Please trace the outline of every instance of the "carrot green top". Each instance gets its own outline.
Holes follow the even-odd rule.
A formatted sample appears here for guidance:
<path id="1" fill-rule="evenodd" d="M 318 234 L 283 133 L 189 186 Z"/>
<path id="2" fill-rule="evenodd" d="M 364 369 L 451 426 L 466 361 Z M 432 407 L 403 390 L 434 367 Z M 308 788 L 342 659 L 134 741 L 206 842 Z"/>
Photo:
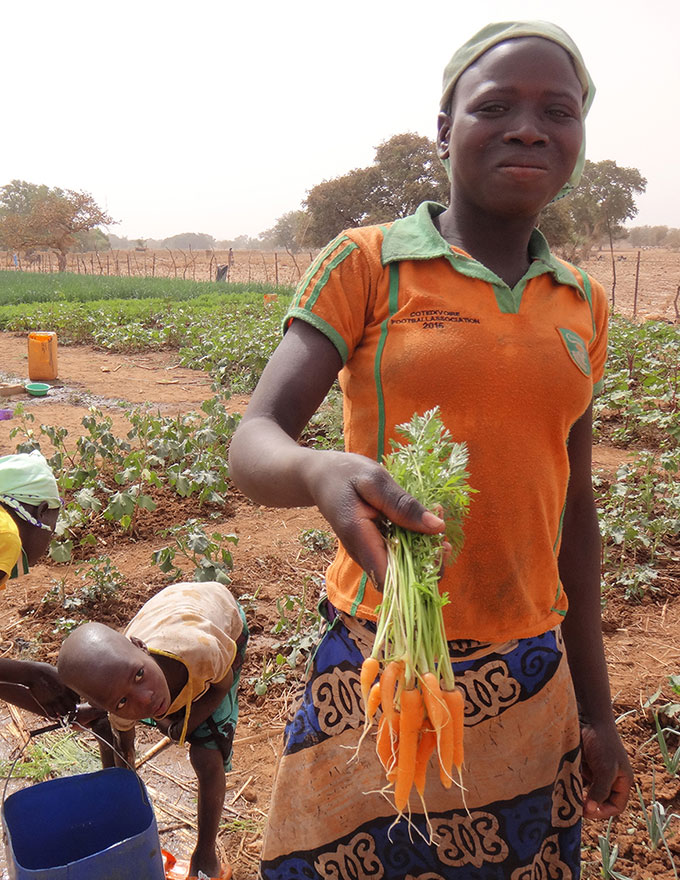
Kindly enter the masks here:
<path id="1" fill-rule="evenodd" d="M 368 227 L 344 232 L 321 253 L 302 280 L 285 323 L 294 318 L 309 322 L 333 341 L 345 364 L 339 377 L 344 396 L 345 448 L 380 460 L 389 449 L 395 426 L 437 405 L 454 440 L 468 443 L 470 484 L 476 490 L 465 526 L 465 547 L 455 563 L 446 570 L 440 587 L 450 593 L 451 602 L 444 609 L 448 637 L 495 641 L 538 635 L 560 622 L 568 605 L 559 581 L 557 559 L 569 471 L 567 441 L 571 427 L 585 411 L 602 381 L 607 341 L 607 303 L 603 288 L 578 270 L 555 258 L 537 230 L 530 242 L 531 266 L 513 289 L 472 257 L 451 247 L 437 232 L 431 218 L 444 208 L 425 202 L 414 214 L 387 227 Z M 330 600 L 340 609 L 364 618 L 374 618 L 380 595 L 341 546 L 326 575 Z"/>

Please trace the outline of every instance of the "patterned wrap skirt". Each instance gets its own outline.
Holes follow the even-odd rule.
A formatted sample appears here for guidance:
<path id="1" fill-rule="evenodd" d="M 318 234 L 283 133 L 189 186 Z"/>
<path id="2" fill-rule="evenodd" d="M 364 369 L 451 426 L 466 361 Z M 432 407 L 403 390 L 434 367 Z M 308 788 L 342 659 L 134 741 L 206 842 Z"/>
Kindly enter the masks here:
<path id="1" fill-rule="evenodd" d="M 571 680 L 559 627 L 536 637 L 492 645 L 462 640 L 449 643 L 454 673 L 465 695 L 464 775 L 465 803 L 456 784 L 446 790 L 441 784 L 435 757 L 430 761 L 425 795 L 430 827 L 415 789 L 410 799 L 411 827 L 404 817 L 395 822 L 393 801 L 380 792 L 386 781 L 376 754 L 374 737 L 367 736 L 355 758 L 356 747 L 363 728 L 363 706 L 358 668 L 372 649 L 374 626 L 339 612 L 322 637 L 285 730 L 284 749 L 277 768 L 260 869 L 261 880 L 471 880 L 575 880 L 579 877 L 582 800 L 578 714 Z"/>

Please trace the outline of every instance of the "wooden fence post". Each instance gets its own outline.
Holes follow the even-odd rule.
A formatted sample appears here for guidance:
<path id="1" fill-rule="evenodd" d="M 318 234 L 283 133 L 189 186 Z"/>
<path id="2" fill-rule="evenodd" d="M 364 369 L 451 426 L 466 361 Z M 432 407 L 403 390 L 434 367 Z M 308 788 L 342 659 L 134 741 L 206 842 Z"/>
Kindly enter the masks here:
<path id="1" fill-rule="evenodd" d="M 637 314 L 638 294 L 639 273 L 640 269 L 640 260 L 641 252 L 639 249 L 637 252 L 636 270 L 635 279 L 634 295 L 633 306 L 633 318 L 636 318 Z"/>

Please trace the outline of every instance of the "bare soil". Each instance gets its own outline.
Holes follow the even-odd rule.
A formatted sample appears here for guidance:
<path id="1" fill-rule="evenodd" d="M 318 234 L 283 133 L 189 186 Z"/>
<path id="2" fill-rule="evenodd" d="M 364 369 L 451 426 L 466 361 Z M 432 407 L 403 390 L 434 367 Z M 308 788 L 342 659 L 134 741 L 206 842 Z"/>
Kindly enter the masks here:
<path id="1" fill-rule="evenodd" d="M 299 533 L 307 528 L 329 529 L 317 510 L 273 510 L 256 506 L 234 492 L 225 508 L 210 509 L 209 529 L 238 535 L 231 589 L 246 604 L 252 636 L 242 682 L 240 719 L 235 743 L 234 770 L 229 776 L 220 843 L 225 858 L 233 863 L 235 880 L 253 880 L 284 721 L 301 668 L 289 674 L 286 684 L 272 685 L 265 696 L 256 696 L 251 681 L 260 676 L 279 639 L 271 631 L 279 616 L 275 600 L 306 591 L 309 608 L 316 603 L 315 576 L 322 576 L 330 554 L 305 549 Z M 662 591 L 637 604 L 611 598 L 603 614 L 603 627 L 616 713 L 621 716 L 620 727 L 646 803 L 650 803 L 653 785 L 667 812 L 680 813 L 680 779 L 668 776 L 656 743 L 647 742 L 654 732 L 653 717 L 640 706 L 662 685 L 669 700 L 668 675 L 680 673 L 680 558 L 665 572 Z M 81 421 L 94 403 L 113 418 L 115 432 L 125 433 L 127 421 L 123 403 L 147 404 L 167 415 L 196 409 L 212 394 L 205 374 L 178 367 L 172 352 L 127 356 L 105 353 L 84 346 L 59 349 L 60 380 L 47 398 L 12 397 L 1 405 L 23 402 L 39 423 L 62 425 L 74 442 L 82 431 Z M 151 553 L 165 544 L 160 529 L 198 515 L 194 501 L 177 499 L 149 518 L 135 540 L 102 533 L 96 553 L 106 553 L 125 576 L 126 586 L 114 599 L 87 610 L 88 617 L 122 627 L 148 597 L 166 584 L 166 578 L 151 563 Z M 45 562 L 11 584 L 3 595 L 0 611 L 0 656 L 32 656 L 54 663 L 62 636 L 54 630 L 59 612 L 42 604 L 43 595 L 61 577 L 71 586 L 80 582 L 76 567 Z M 185 751 L 173 745 L 147 761 L 140 771 L 154 802 L 163 846 L 179 857 L 189 856 L 195 839 L 195 783 Z M 612 828 L 612 840 L 620 844 L 618 870 L 635 880 L 670 880 L 674 876 L 664 848 L 651 853 L 636 796 Z M 0 334 L 3 355 L 0 381 L 26 378 L 26 338 L 18 335 Z M 606 833 L 605 823 L 589 822 L 584 831 L 584 878 L 599 877 L 598 835 Z M 595 448 L 595 465 L 612 473 L 629 452 L 601 444 Z M 7 713 L 0 713 L 0 757 L 16 754 L 17 733 Z M 8 436 L 18 420 L 0 421 L 0 453 L 13 452 L 16 442 Z M 679 821 L 672 821 L 670 838 L 675 860 L 680 862 Z M 140 754 L 160 739 L 155 731 L 140 734 Z M 27 713 L 22 717 L 28 730 L 42 726 L 43 721 Z M 232 409 L 243 411 L 247 398 L 232 398 Z M 28 780 L 12 780 L 9 790 L 29 784 Z M 87 732 L 80 735 L 84 744 L 95 742 Z M 672 752 L 680 745 L 676 738 L 668 741 Z"/>

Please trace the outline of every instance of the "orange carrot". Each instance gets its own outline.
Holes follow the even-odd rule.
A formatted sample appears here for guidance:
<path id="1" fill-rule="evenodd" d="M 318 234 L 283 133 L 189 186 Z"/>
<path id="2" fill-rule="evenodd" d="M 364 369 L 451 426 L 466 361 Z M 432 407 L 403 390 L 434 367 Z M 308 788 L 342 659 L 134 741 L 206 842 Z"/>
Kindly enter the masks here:
<path id="1" fill-rule="evenodd" d="M 367 704 L 369 691 L 379 673 L 379 662 L 376 658 L 368 657 L 362 663 L 360 674 L 360 682 L 362 695 L 365 707 Z"/>
<path id="2" fill-rule="evenodd" d="M 404 662 L 400 660 L 389 662 L 384 669 L 380 679 L 381 691 L 381 700 L 383 711 L 387 718 L 391 726 L 394 710 L 395 691 L 398 683 L 403 677 L 404 671 Z"/>
<path id="3" fill-rule="evenodd" d="M 409 796 L 414 779 L 419 734 L 424 718 L 424 712 L 422 694 L 418 688 L 401 691 L 401 714 L 397 768 L 397 773 L 394 790 L 395 806 L 401 814 L 408 803 Z"/>
<path id="4" fill-rule="evenodd" d="M 459 686 L 450 691 L 443 690 L 444 699 L 449 709 L 452 721 L 453 741 L 453 763 L 460 774 L 462 768 L 464 757 L 464 746 L 463 742 L 464 734 L 464 716 L 465 704 L 464 693 Z"/>
<path id="5" fill-rule="evenodd" d="M 400 712 L 394 711 L 391 725 L 384 712 L 379 722 L 376 743 L 376 750 L 380 761 L 386 772 L 388 781 L 393 781 L 396 774 L 398 737 L 400 726 Z"/>
<path id="6" fill-rule="evenodd" d="M 414 778 L 414 784 L 422 799 L 424 795 L 427 768 L 430 757 L 436 749 L 437 739 L 436 733 L 432 727 L 425 725 L 421 730 L 416 756 L 416 760 Z"/>
<path id="7" fill-rule="evenodd" d="M 372 720 L 376 712 L 381 700 L 381 692 L 380 683 L 376 682 L 372 686 L 369 692 L 368 697 L 365 703 L 366 709 L 366 714 L 367 722 Z"/>
<path id="8" fill-rule="evenodd" d="M 431 671 L 422 675 L 423 695 L 428 715 L 436 733 L 439 759 L 440 780 L 445 788 L 450 788 L 452 783 L 453 749 L 453 730 L 449 710 L 436 676 Z"/>

